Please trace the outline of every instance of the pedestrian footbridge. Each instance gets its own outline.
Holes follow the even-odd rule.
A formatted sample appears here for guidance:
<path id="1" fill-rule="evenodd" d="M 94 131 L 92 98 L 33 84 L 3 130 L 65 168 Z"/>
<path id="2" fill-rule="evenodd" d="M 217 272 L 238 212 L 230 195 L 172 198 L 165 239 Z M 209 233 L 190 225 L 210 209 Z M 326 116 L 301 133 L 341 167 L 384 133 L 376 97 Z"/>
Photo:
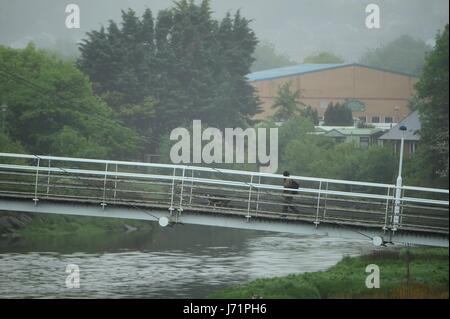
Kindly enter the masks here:
<path id="1" fill-rule="evenodd" d="M 416 244 L 448 247 L 449 221 L 449 190 L 387 184 L 292 176 L 300 185 L 300 189 L 292 190 L 292 203 L 285 200 L 282 175 L 204 167 L 47 156 L 0 153 L 0 211 L 8 211 L 78 215 L 158 221 L 161 226 L 193 224 L 290 233 L 359 239 L 366 238 L 376 244 Z"/>

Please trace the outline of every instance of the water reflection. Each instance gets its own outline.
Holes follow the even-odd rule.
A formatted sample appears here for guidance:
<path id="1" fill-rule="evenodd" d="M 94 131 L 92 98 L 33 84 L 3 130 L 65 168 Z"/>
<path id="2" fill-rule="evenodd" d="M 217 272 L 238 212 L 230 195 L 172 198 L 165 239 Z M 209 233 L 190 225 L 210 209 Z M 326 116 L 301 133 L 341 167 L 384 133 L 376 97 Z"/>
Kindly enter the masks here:
<path id="1" fill-rule="evenodd" d="M 192 226 L 184 226 L 178 229 L 158 230 L 145 234 L 125 234 L 121 242 L 118 237 L 114 242 L 122 245 L 105 246 L 94 249 L 86 247 L 83 253 L 79 245 L 69 240 L 61 241 L 65 246 L 57 248 L 54 244 L 49 245 L 56 250 L 43 246 L 33 251 L 17 244 L 11 246 L 0 254 L 0 297 L 6 298 L 202 298 L 219 289 L 238 283 L 264 277 L 283 276 L 289 274 L 323 270 L 333 265 L 345 255 L 357 255 L 372 249 L 371 244 L 364 240 L 351 242 L 346 240 L 309 236 L 298 236 L 270 233 L 260 233 L 238 230 Z M 66 289 L 65 284 L 66 275 L 65 270 L 68 263 L 77 264 L 80 268 L 80 289 Z M 98 243 L 94 238 L 91 243 Z"/>

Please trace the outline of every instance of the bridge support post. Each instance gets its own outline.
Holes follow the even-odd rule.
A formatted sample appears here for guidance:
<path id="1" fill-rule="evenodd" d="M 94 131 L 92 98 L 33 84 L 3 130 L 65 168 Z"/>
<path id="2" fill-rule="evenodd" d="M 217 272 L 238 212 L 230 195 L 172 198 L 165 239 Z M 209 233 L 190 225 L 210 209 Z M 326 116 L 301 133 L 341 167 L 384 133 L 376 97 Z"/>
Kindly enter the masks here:
<path id="1" fill-rule="evenodd" d="M 251 205 L 252 188 L 253 179 L 253 175 L 251 175 L 249 190 L 248 205 L 247 213 L 246 217 L 248 222 L 251 217 L 250 213 Z"/>
<path id="2" fill-rule="evenodd" d="M 104 183 L 103 194 L 102 201 L 100 205 L 102 206 L 102 209 L 104 209 L 107 204 L 106 203 L 106 190 L 107 178 L 108 166 L 108 162 L 107 164 L 106 162 L 105 167 Z"/>
<path id="3" fill-rule="evenodd" d="M 407 129 L 404 125 L 399 128 L 401 131 L 401 140 L 399 162 L 399 168 L 397 180 L 396 182 L 395 201 L 394 211 L 392 223 L 392 231 L 396 231 L 398 228 L 399 223 L 400 219 L 400 211 L 402 192 L 402 165 L 403 161 L 404 141 L 404 133 Z"/>
<path id="4" fill-rule="evenodd" d="M 51 164 L 51 160 L 48 160 L 48 165 L 47 180 L 46 197 L 48 198 L 50 190 L 50 177 L 51 173 L 50 172 Z"/>
<path id="5" fill-rule="evenodd" d="M 317 228 L 320 223 L 319 220 L 320 202 L 321 197 L 321 193 L 322 181 L 320 181 L 319 184 L 318 197 L 317 201 L 316 216 L 316 221 L 315 219 L 314 223 L 316 227 Z"/>
<path id="6" fill-rule="evenodd" d="M 189 205 L 193 204 L 192 203 L 193 188 L 194 180 L 194 171 L 191 167 L 191 181 L 190 188 Z"/>
<path id="7" fill-rule="evenodd" d="M 384 225 L 382 229 L 383 229 L 383 231 L 389 230 L 388 229 L 387 225 L 388 221 L 389 207 L 390 200 L 389 195 L 390 197 L 390 192 L 391 188 L 389 187 L 387 187 L 387 197 L 386 201 L 385 218 Z"/>
<path id="8" fill-rule="evenodd" d="M 399 224 L 400 216 L 401 198 L 402 188 L 401 190 L 402 184 L 402 180 L 401 176 L 398 176 L 396 184 L 395 198 L 394 211 L 392 223 L 392 230 L 395 231 L 397 230 Z"/>
<path id="9" fill-rule="evenodd" d="M 174 210 L 174 200 L 175 184 L 176 168 L 173 169 L 173 174 L 171 190 L 171 197 L 169 210 L 171 217 Z"/>
<path id="10" fill-rule="evenodd" d="M 322 219 L 324 222 L 326 218 L 327 206 L 328 192 L 329 184 L 330 183 L 326 182 L 326 187 L 325 192 L 326 190 L 325 196 L 324 203 L 324 207 Z"/>
<path id="11" fill-rule="evenodd" d="M 116 174 L 114 178 L 114 191 L 113 198 L 114 204 L 116 203 L 117 191 L 117 182 L 118 176 L 117 178 L 118 169 L 118 165 L 116 162 L 115 167 L 115 172 Z"/>
<path id="12" fill-rule="evenodd" d="M 177 210 L 176 222 L 178 222 L 178 218 L 179 218 L 183 210 L 183 197 L 184 185 L 185 171 L 185 167 L 183 167 L 182 172 L 181 188 L 180 191 L 180 199 L 179 206 Z"/>
<path id="13" fill-rule="evenodd" d="M 259 206 L 260 192 L 261 176 L 259 176 L 258 179 L 258 186 L 257 195 L 256 204 L 255 213 L 255 217 L 258 217 Z"/>
<path id="14" fill-rule="evenodd" d="M 38 186 L 39 173 L 40 163 L 40 159 L 41 158 L 37 157 L 36 175 L 35 182 L 35 189 L 33 201 L 36 206 L 39 200 L 37 196 Z"/>

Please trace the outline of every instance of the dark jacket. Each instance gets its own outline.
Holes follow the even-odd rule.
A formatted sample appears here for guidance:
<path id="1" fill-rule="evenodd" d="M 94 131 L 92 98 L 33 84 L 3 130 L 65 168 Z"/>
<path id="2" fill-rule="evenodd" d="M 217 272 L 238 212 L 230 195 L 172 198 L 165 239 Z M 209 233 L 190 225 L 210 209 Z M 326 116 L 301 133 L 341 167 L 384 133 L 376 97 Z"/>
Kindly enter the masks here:
<path id="1" fill-rule="evenodd" d="M 299 184 L 295 181 L 288 177 L 289 178 L 284 178 L 283 183 L 283 185 L 285 189 L 283 192 L 283 193 L 288 194 L 295 194 L 298 192 L 294 191 L 290 191 L 289 189 L 297 189 L 299 188 Z"/>

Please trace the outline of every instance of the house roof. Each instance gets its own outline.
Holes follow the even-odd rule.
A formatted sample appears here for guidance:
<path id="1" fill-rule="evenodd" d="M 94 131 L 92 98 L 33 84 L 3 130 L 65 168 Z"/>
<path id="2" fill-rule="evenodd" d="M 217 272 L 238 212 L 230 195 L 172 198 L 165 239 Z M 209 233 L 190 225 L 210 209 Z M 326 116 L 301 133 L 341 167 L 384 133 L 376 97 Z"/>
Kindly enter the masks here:
<path id="1" fill-rule="evenodd" d="M 278 78 L 290 76 L 299 75 L 315 72 L 329 70 L 346 67 L 353 66 L 363 67 L 380 71 L 394 73 L 412 77 L 416 77 L 415 75 L 393 71 L 369 66 L 356 63 L 344 63 L 340 64 L 304 64 L 261 71 L 251 73 L 246 76 L 249 81 L 258 81 Z"/>
<path id="2" fill-rule="evenodd" d="M 420 116 L 417 110 L 410 114 L 391 129 L 386 133 L 381 136 L 380 139 L 385 140 L 401 140 L 402 133 L 403 132 L 399 130 L 400 126 L 406 126 L 407 130 L 404 133 L 404 140 L 416 141 L 420 140 L 419 132 L 421 128 Z"/>
<path id="3" fill-rule="evenodd" d="M 383 132 L 383 130 L 379 128 L 360 128 L 352 127 L 324 126 L 317 126 L 316 129 L 318 132 L 330 137 L 347 136 L 351 135 L 366 136 L 372 135 L 381 132 Z"/>
<path id="4" fill-rule="evenodd" d="M 358 136 L 370 136 L 377 133 L 382 132 L 382 130 L 381 129 L 373 128 L 334 128 L 326 133 L 325 136 L 330 136 L 334 135 L 335 136 L 339 134 L 342 136 L 349 136 L 353 135 Z"/>

